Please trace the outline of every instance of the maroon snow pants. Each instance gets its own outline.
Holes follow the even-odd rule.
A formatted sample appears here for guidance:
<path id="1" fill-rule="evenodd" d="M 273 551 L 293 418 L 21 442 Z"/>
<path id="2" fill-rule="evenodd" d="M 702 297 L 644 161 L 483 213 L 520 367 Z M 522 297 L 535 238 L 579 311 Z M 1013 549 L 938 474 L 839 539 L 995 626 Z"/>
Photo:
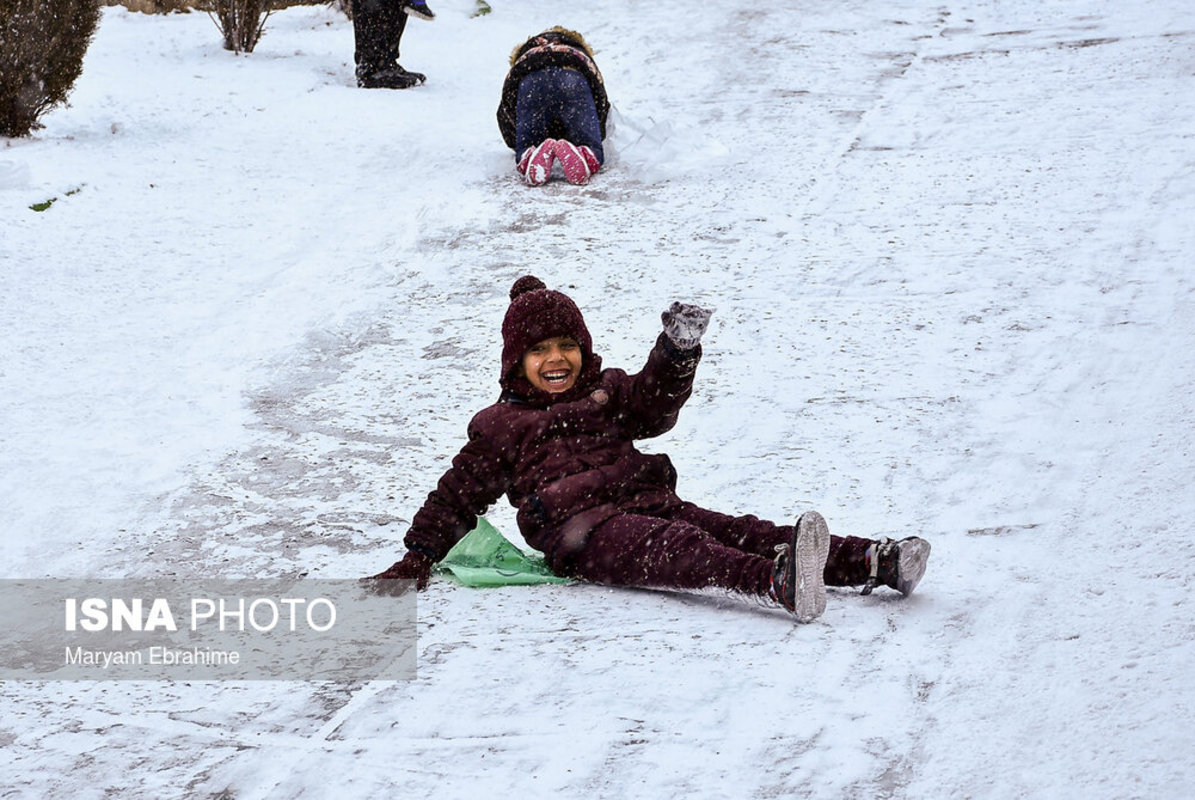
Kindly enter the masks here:
<path id="1" fill-rule="evenodd" d="M 793 525 L 777 525 L 750 515 L 736 517 L 711 511 L 678 499 L 621 510 L 588 532 L 584 545 L 551 566 L 560 574 L 592 582 L 611 585 L 685 589 L 718 587 L 750 595 L 769 595 L 776 545 L 792 541 Z M 864 553 L 872 540 L 857 537 L 833 536 L 824 575 L 827 586 L 860 585 L 868 579 Z"/>

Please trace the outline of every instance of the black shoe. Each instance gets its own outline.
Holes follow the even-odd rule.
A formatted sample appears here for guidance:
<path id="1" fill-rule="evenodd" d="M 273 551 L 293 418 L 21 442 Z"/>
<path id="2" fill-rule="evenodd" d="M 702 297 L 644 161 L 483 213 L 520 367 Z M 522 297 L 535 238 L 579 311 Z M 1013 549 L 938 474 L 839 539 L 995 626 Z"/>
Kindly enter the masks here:
<path id="1" fill-rule="evenodd" d="M 427 4 L 425 0 L 402 0 L 401 5 L 402 9 L 407 15 L 412 16 L 425 21 L 434 21 L 435 15 Z"/>
<path id="2" fill-rule="evenodd" d="M 912 593 L 924 575 L 931 549 L 930 543 L 919 537 L 910 537 L 897 541 L 885 538 L 878 541 L 868 549 L 867 557 L 871 574 L 861 593 L 867 595 L 877 586 L 882 584 L 898 591 L 906 596 Z"/>
<path id="3" fill-rule="evenodd" d="M 392 67 L 370 72 L 365 72 L 360 69 L 357 70 L 357 78 L 358 86 L 364 88 L 406 89 L 426 82 L 426 76 L 420 73 L 410 72 L 396 64 Z"/>
<path id="4" fill-rule="evenodd" d="M 395 69 L 399 72 L 403 73 L 415 79 L 420 85 L 426 82 L 426 74 L 406 70 L 400 64 L 395 64 Z"/>
<path id="5" fill-rule="evenodd" d="M 807 624 L 822 614 L 826 606 L 826 595 L 823 575 L 830 548 L 830 534 L 824 518 L 817 511 L 808 511 L 798 519 L 791 544 L 778 545 L 772 581 L 772 591 L 774 598 L 795 615 L 799 622 Z"/>

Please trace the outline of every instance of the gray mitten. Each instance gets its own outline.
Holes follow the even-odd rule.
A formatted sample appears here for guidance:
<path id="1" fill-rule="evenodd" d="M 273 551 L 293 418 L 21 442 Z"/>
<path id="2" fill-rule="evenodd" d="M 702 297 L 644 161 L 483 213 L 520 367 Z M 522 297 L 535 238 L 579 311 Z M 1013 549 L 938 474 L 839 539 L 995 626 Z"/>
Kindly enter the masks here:
<path id="1" fill-rule="evenodd" d="M 713 309 L 707 309 L 695 305 L 673 302 L 668 310 L 662 314 L 664 332 L 671 342 L 679 348 L 685 350 L 693 349 L 699 344 L 713 313 Z"/>

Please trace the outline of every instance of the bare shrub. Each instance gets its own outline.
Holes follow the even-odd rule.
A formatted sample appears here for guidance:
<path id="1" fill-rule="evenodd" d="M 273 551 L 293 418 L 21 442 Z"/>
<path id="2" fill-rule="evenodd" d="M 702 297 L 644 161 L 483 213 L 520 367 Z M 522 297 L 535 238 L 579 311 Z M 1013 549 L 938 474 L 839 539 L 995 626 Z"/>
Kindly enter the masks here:
<path id="1" fill-rule="evenodd" d="M 0 136 L 21 137 L 42 126 L 38 119 L 55 105 L 64 104 L 82 70 L 84 56 L 94 36 L 101 12 L 97 0 L 3 0 L 0 4 Z"/>
<path id="2" fill-rule="evenodd" d="M 223 47 L 234 52 L 252 52 L 263 33 L 266 20 L 271 13 L 269 0 L 209 0 L 207 5 L 210 14 L 215 20 L 223 35 Z"/>

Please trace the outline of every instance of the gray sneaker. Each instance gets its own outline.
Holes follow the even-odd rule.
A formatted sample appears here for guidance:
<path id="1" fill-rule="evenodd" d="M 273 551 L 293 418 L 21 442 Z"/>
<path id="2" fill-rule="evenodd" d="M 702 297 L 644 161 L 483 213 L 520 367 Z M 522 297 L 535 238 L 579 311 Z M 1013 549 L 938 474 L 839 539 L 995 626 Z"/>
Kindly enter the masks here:
<path id="1" fill-rule="evenodd" d="M 826 605 L 824 571 L 830 548 L 830 533 L 824 518 L 816 511 L 805 512 L 797 521 L 792 542 L 778 545 L 772 581 L 773 597 L 796 616 L 798 622 L 805 623 L 811 622 L 824 612 Z"/>
<path id="2" fill-rule="evenodd" d="M 867 595 L 878 585 L 882 584 L 894 589 L 906 596 L 912 593 L 924 575 L 931 550 L 931 546 L 929 542 L 919 537 L 908 537 L 897 542 L 887 538 L 878 540 L 868 550 L 867 556 L 870 567 L 870 575 L 861 593 Z"/>

